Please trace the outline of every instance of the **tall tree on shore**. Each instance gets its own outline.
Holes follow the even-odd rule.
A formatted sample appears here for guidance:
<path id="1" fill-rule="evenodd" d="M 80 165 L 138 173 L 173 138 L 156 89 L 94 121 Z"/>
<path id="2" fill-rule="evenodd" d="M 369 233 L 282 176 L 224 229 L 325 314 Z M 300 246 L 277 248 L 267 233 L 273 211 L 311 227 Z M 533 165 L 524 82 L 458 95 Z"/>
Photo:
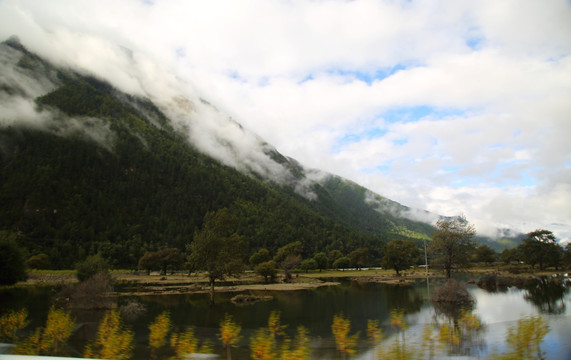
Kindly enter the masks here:
<path id="1" fill-rule="evenodd" d="M 470 261 L 470 257 L 475 249 L 475 244 L 472 238 L 476 233 L 474 226 L 470 224 L 464 217 L 457 217 L 450 220 L 441 219 L 436 223 L 437 230 L 432 237 L 432 242 L 429 249 L 434 256 L 434 262 L 442 266 L 446 274 L 446 278 L 450 278 L 452 270 L 466 266 Z"/>
<path id="2" fill-rule="evenodd" d="M 274 258 L 274 262 L 284 271 L 285 282 L 289 282 L 291 279 L 291 271 L 299 266 L 302 260 L 301 253 L 302 255 L 303 247 L 301 241 L 295 241 L 279 248 Z"/>
<path id="3" fill-rule="evenodd" d="M 520 252 L 524 261 L 533 267 L 538 264 L 540 270 L 543 270 L 545 266 L 551 265 L 557 267 L 563 254 L 563 249 L 556 241 L 554 234 L 548 230 L 539 229 L 532 232 L 527 233 L 521 245 L 517 246 Z"/>
<path id="4" fill-rule="evenodd" d="M 188 260 L 196 269 L 205 271 L 209 280 L 210 290 L 210 303 L 214 305 L 214 289 L 216 280 L 222 280 L 227 276 L 235 275 L 241 272 L 244 266 L 245 248 L 243 238 L 235 233 L 235 226 L 237 219 L 225 207 L 215 212 L 209 212 L 205 215 L 203 225 L 201 230 L 195 233 L 192 243 L 187 246 L 187 250 L 189 251 Z"/>

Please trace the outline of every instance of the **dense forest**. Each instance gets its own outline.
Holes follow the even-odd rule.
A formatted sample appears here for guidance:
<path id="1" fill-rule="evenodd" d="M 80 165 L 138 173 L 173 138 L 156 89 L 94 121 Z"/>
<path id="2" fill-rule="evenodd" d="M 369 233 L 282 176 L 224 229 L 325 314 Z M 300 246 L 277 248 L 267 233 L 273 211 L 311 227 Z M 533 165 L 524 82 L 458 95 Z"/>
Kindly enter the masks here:
<path id="1" fill-rule="evenodd" d="M 2 44 L 0 51 L 17 51 L 20 57 L 14 69 L 30 76 L 49 76 L 57 86 L 49 92 L 34 99 L 37 111 L 49 110 L 57 115 L 48 127 L 40 128 L 14 123 L 0 127 L 0 230 L 17 234 L 19 243 L 30 256 L 41 253 L 48 254 L 53 268 L 66 268 L 89 255 L 100 253 L 118 267 L 134 267 L 145 252 L 167 247 L 183 249 L 190 243 L 208 211 L 227 208 L 238 218 L 238 233 L 246 238 L 250 254 L 263 247 L 273 252 L 290 242 L 302 241 L 304 257 L 320 251 L 340 250 L 344 254 L 366 246 L 374 258 L 380 258 L 383 244 L 396 238 L 413 240 L 419 243 L 428 238 L 434 229 L 428 224 L 412 221 L 378 209 L 367 200 L 368 190 L 354 183 L 332 175 L 322 182 L 311 184 L 317 199 L 309 199 L 297 193 L 292 186 L 277 184 L 254 174 L 244 174 L 231 167 L 225 166 L 197 150 L 183 132 L 174 128 L 167 117 L 149 100 L 122 93 L 102 80 L 70 70 L 57 68 L 23 48 L 20 44 L 8 41 Z M 22 92 L 5 82 L 0 87 L 3 97 Z M 393 209 L 407 210 L 402 206 L 376 195 L 377 200 L 388 202 Z M 290 164 L 299 179 L 303 177 L 303 168 Z M 65 124 L 71 119 L 82 128 L 75 131 Z M 276 161 L 285 162 L 289 160 L 275 152 Z"/>

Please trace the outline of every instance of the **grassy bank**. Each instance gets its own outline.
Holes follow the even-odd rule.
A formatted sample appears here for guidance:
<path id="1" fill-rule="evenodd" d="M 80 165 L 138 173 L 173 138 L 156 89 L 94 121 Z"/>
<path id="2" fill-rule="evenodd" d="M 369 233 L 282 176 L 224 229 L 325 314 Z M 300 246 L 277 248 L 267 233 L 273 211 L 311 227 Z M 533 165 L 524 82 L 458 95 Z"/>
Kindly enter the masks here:
<path id="1" fill-rule="evenodd" d="M 327 286 L 333 286 L 338 284 L 334 279 L 345 278 L 365 282 L 372 282 L 398 284 L 406 284 L 415 279 L 426 278 L 426 271 L 422 268 L 412 268 L 401 272 L 401 276 L 397 277 L 394 271 L 387 269 L 372 268 L 360 270 L 330 270 L 302 272 L 295 273 L 291 282 L 287 283 L 282 282 L 283 275 L 278 273 L 278 280 L 274 283 L 266 284 L 261 277 L 250 271 L 245 272 L 239 278 L 229 278 L 224 282 L 218 282 L 216 288 L 217 292 L 239 292 L 249 290 L 290 291 Z M 137 294 L 166 294 L 189 293 L 202 293 L 208 291 L 208 280 L 204 273 L 194 273 L 190 275 L 183 273 L 168 275 L 138 273 L 127 270 L 115 270 L 110 274 L 119 286 L 120 294 L 130 295 Z M 514 265 L 495 264 L 491 266 L 479 265 L 463 271 L 474 274 L 494 274 L 504 277 L 510 277 L 527 278 L 539 276 L 548 276 L 562 271 L 549 270 L 539 271 L 520 264 Z M 77 279 L 73 270 L 34 270 L 28 272 L 28 280 L 15 286 L 49 286 L 66 285 L 76 283 Z M 435 270 L 430 270 L 429 277 L 436 277 L 444 276 L 442 272 Z"/>

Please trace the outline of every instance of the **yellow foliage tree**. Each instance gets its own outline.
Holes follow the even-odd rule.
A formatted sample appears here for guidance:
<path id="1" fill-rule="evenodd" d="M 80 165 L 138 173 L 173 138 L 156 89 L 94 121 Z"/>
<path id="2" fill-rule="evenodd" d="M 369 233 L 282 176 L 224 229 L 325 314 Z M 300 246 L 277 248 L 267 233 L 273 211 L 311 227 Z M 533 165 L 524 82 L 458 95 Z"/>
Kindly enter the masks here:
<path id="1" fill-rule="evenodd" d="M 367 336 L 370 342 L 372 347 L 376 350 L 376 349 L 382 338 L 383 337 L 381 328 L 379 328 L 379 321 L 377 320 L 371 320 L 369 319 L 367 323 Z M 373 352 L 373 357 L 375 354 L 375 352 Z"/>
<path id="2" fill-rule="evenodd" d="M 462 353 L 466 349 L 476 349 L 480 346 L 477 346 L 481 340 L 478 335 L 483 330 L 483 325 L 479 317 L 469 309 L 462 309 L 459 316 L 455 318 L 449 318 L 447 323 L 441 324 L 436 324 L 439 328 L 437 339 L 440 344 L 439 348 L 447 350 L 448 354 Z"/>
<path id="3" fill-rule="evenodd" d="M 373 346 L 377 345 L 381 340 L 383 336 L 382 334 L 382 330 L 379 326 L 379 321 L 377 320 L 368 320 L 367 325 L 367 336 Z"/>
<path id="4" fill-rule="evenodd" d="M 211 354 L 213 351 L 214 346 L 212 342 L 209 340 L 207 339 L 203 341 L 198 351 L 198 353 L 205 354 Z"/>
<path id="5" fill-rule="evenodd" d="M 427 354 L 428 358 L 430 359 L 434 358 L 435 354 L 435 345 L 436 337 L 434 333 L 434 327 L 431 323 L 424 326 L 422 337 L 422 349 L 425 354 Z"/>
<path id="6" fill-rule="evenodd" d="M 213 347 L 210 341 L 206 340 L 201 343 L 196 337 L 193 329 L 190 328 L 183 332 L 172 333 L 170 341 L 171 347 L 174 352 L 174 357 L 170 359 L 179 360 L 187 358 L 188 354 L 200 353 L 205 354 L 211 354 L 213 351 Z"/>
<path id="7" fill-rule="evenodd" d="M 240 339 L 239 334 L 241 330 L 241 326 L 235 323 L 231 315 L 225 313 L 225 318 L 220 324 L 220 331 L 219 338 L 222 342 L 226 350 L 227 355 L 227 359 L 230 360 L 231 356 L 230 348 L 236 345 Z"/>
<path id="8" fill-rule="evenodd" d="M 390 311 L 392 312 L 391 313 L 390 317 L 391 325 L 399 332 L 403 332 L 407 330 L 408 328 L 408 324 L 407 324 L 405 319 L 404 318 L 404 310 L 395 308 Z"/>
<path id="9" fill-rule="evenodd" d="M 441 324 L 439 330 L 438 340 L 442 346 L 446 346 L 454 348 L 459 344 L 461 339 L 461 335 L 459 329 L 455 327 L 451 324 Z"/>
<path id="10" fill-rule="evenodd" d="M 400 343 L 397 337 L 393 342 L 386 352 L 380 352 L 378 358 L 380 360 L 414 360 L 421 359 L 415 350 L 415 349 L 408 346 L 404 343 Z"/>
<path id="11" fill-rule="evenodd" d="M 419 358 L 414 348 L 412 348 L 405 343 L 405 333 L 408 328 L 408 325 L 404 318 L 404 310 L 400 309 L 392 309 L 390 317 L 391 324 L 402 336 L 403 341 L 401 342 L 398 335 L 396 337 L 390 347 L 388 347 L 387 351 L 379 352 L 378 359 L 404 360 L 415 359 Z"/>
<path id="12" fill-rule="evenodd" d="M 483 329 L 482 323 L 480 319 L 477 315 L 472 313 L 471 311 L 465 309 L 461 311 L 460 319 L 460 323 L 464 330 L 468 332 L 479 332 Z"/>
<path id="13" fill-rule="evenodd" d="M 72 333 L 75 323 L 70 314 L 63 311 L 52 306 L 48 314 L 45 328 L 37 328 L 33 334 L 25 341 L 16 345 L 14 353 L 18 354 L 37 355 L 62 355 L 62 345 L 68 340 Z"/>
<path id="14" fill-rule="evenodd" d="M 332 327 L 332 331 L 334 336 L 337 350 L 341 353 L 343 360 L 348 356 L 355 354 L 356 350 L 355 348 L 359 334 L 349 335 L 351 326 L 350 318 L 346 318 L 341 314 L 334 316 Z"/>
<path id="15" fill-rule="evenodd" d="M 133 343 L 134 335 L 132 331 L 124 329 L 124 326 L 122 325 L 120 315 L 118 311 L 113 310 L 107 313 L 99 325 L 96 338 L 93 344 L 87 346 L 84 353 L 84 357 L 89 358 L 97 358 L 118 360 L 129 359 L 132 354 L 134 346 Z"/>
<path id="16" fill-rule="evenodd" d="M 284 330 L 287 328 L 287 325 L 283 325 L 282 326 L 280 316 L 281 318 L 281 313 L 275 310 L 270 313 L 270 315 L 268 319 L 268 329 L 271 334 L 275 337 L 280 336 L 284 336 L 285 334 Z"/>
<path id="17" fill-rule="evenodd" d="M 195 337 L 193 329 L 187 329 L 185 332 L 172 334 L 170 341 L 171 346 L 175 353 L 175 359 L 178 360 L 183 359 L 186 354 L 196 353 L 199 345 L 199 340 Z"/>
<path id="18" fill-rule="evenodd" d="M 549 331 L 549 327 L 546 321 L 540 316 L 532 316 L 520 319 L 519 319 L 516 326 L 508 329 L 506 340 L 507 344 L 511 347 L 511 351 L 503 356 L 502 359 L 542 359 L 540 351 L 540 344 L 545 336 Z"/>
<path id="19" fill-rule="evenodd" d="M 5 341 L 15 343 L 18 339 L 17 332 L 22 329 L 26 327 L 29 323 L 27 320 L 28 312 L 26 309 L 23 309 L 19 311 L 11 311 L 3 315 L 0 319 L 0 341 Z"/>
<path id="20" fill-rule="evenodd" d="M 250 343 L 251 355 L 252 359 L 257 360 L 272 360 L 277 358 L 276 349 L 276 343 L 274 335 L 266 328 L 261 328 L 254 333 L 250 339 Z"/>
<path id="21" fill-rule="evenodd" d="M 310 359 L 311 352 L 310 345 L 310 339 L 308 330 L 301 325 L 298 329 L 297 335 L 294 341 L 294 347 L 290 359 L 295 360 L 306 360 Z"/>
<path id="22" fill-rule="evenodd" d="M 311 351 L 309 345 L 310 340 L 308 330 L 302 326 L 298 327 L 296 336 L 293 341 L 286 336 L 285 329 L 288 325 L 281 325 L 280 311 L 272 311 L 268 319 L 268 327 L 260 329 L 250 338 L 251 354 L 252 358 L 257 359 L 303 360 L 309 359 Z M 282 337 L 281 347 L 278 343 L 278 337 Z"/>
<path id="23" fill-rule="evenodd" d="M 151 348 L 152 357 L 154 358 L 157 356 L 156 352 L 166 344 L 168 334 L 171 328 L 171 322 L 169 313 L 165 311 L 157 316 L 154 322 L 149 325 L 149 345 Z"/>
<path id="24" fill-rule="evenodd" d="M 287 337 L 283 342 L 279 359 L 282 360 L 310 360 L 311 350 L 309 345 L 310 341 L 309 332 L 304 326 L 299 326 L 296 337 L 294 339 L 293 344 Z"/>

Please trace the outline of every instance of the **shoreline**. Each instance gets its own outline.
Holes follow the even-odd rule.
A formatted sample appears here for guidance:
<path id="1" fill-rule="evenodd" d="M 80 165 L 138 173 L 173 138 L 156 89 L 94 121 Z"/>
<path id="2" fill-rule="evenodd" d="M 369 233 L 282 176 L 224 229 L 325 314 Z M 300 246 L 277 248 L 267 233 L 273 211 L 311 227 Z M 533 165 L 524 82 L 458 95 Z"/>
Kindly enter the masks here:
<path id="1" fill-rule="evenodd" d="M 372 269 L 356 270 L 326 270 L 321 272 L 315 271 L 307 273 L 296 273 L 290 283 L 278 282 L 264 283 L 259 276 L 250 271 L 246 272 L 240 278 L 229 278 L 224 281 L 217 281 L 214 292 L 237 293 L 249 291 L 257 292 L 264 291 L 295 291 L 319 288 L 325 286 L 336 286 L 340 284 L 336 279 L 346 279 L 359 282 L 370 282 L 406 286 L 419 279 L 426 279 L 425 270 L 416 268 L 404 271 L 397 277 L 393 270 Z M 165 276 L 156 274 L 149 275 L 133 272 L 110 272 L 116 286 L 115 296 L 135 296 L 209 293 L 208 279 L 202 274 L 174 274 Z M 14 286 L 66 286 L 78 283 L 74 271 L 30 271 L 28 275 L 28 280 Z M 563 271 L 532 271 L 526 268 L 492 267 L 480 267 L 465 270 L 458 273 L 481 275 L 490 274 L 510 278 L 533 278 L 539 276 L 549 276 Z M 443 278 L 443 273 L 431 271 L 428 275 L 429 278 Z"/>

